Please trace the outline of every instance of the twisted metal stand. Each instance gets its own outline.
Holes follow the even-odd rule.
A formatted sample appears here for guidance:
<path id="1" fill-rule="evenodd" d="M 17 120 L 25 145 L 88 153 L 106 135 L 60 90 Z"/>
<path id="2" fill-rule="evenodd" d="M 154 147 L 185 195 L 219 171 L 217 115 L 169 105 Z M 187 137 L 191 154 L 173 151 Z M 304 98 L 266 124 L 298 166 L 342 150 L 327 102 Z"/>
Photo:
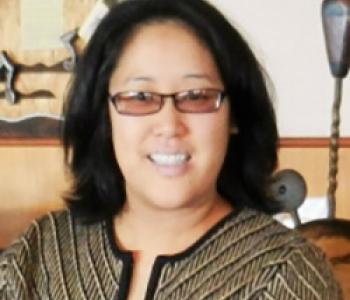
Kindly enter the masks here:
<path id="1" fill-rule="evenodd" d="M 329 208 L 328 215 L 328 219 L 334 219 L 336 214 L 336 194 L 337 184 L 338 162 L 339 134 L 340 116 L 340 110 L 342 95 L 342 78 L 335 78 L 335 97 L 332 110 L 332 122 L 330 142 L 329 149 L 329 177 L 328 175 L 329 184 L 327 193 L 328 207 Z"/>

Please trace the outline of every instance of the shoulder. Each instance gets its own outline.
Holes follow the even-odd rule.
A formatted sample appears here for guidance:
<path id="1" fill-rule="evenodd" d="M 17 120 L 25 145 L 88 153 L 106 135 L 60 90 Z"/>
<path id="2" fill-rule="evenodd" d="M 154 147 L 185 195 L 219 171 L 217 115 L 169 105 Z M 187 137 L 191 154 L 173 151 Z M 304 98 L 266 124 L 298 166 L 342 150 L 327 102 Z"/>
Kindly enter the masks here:
<path id="1" fill-rule="evenodd" d="M 52 212 L 48 213 L 40 218 L 32 221 L 30 225 L 26 231 L 14 241 L 14 243 L 8 248 L 7 248 L 1 256 L 2 261 L 8 261 L 15 257 L 26 255 L 34 251 L 34 252 L 39 251 L 40 247 L 48 240 L 54 238 L 59 230 L 63 229 L 69 226 L 69 222 L 71 221 L 71 217 L 68 210 L 62 210 L 60 211 Z"/>
<path id="2" fill-rule="evenodd" d="M 68 262 L 72 252 L 76 247 L 78 237 L 79 243 L 86 238 L 86 232 L 93 232 L 93 229 L 76 221 L 69 210 L 65 209 L 60 211 L 51 212 L 38 219 L 33 221 L 25 233 L 18 238 L 12 245 L 1 254 L 0 259 L 0 299 L 4 292 L 9 299 L 30 299 L 37 292 L 31 288 L 36 285 L 39 291 L 42 287 L 37 285 L 40 280 L 40 285 L 44 286 L 48 283 L 50 276 L 55 274 L 64 260 Z M 92 225 L 91 228 L 94 228 L 99 225 Z M 26 296 L 25 294 L 30 292 L 31 293 Z"/>
<path id="3" fill-rule="evenodd" d="M 339 299 L 339 288 L 334 278 L 330 264 L 321 250 L 314 245 L 310 243 L 298 232 L 287 228 L 275 220 L 270 216 L 263 213 L 248 209 L 241 212 L 237 219 L 232 219 L 229 223 L 237 222 L 242 232 L 240 241 L 246 245 L 245 260 L 250 269 L 259 264 L 259 268 L 254 273 L 254 282 L 260 282 L 260 293 L 265 296 L 263 299 L 294 299 L 293 297 L 304 299 L 330 299 L 334 300 Z"/>
<path id="4" fill-rule="evenodd" d="M 1 256 L 2 260 L 10 258 L 19 254 L 20 253 L 24 253 L 35 248 L 35 245 L 41 242 L 43 238 L 49 236 L 53 232 L 55 227 L 56 219 L 60 219 L 62 224 L 63 219 L 68 219 L 69 212 L 66 209 L 61 211 L 53 212 L 48 213 L 40 218 L 32 221 L 28 228 L 22 235 L 17 238 L 9 248 L 7 248 Z"/>
<path id="5" fill-rule="evenodd" d="M 271 261 L 269 268 L 271 272 L 271 277 L 262 288 L 261 293 L 268 299 L 279 296 L 284 294 L 283 299 L 293 299 L 297 297 L 304 299 L 342 300 L 340 287 L 336 281 L 330 264 L 323 252 L 316 246 L 305 241 L 305 242 L 294 245 L 282 256 L 280 260 Z"/>
<path id="6" fill-rule="evenodd" d="M 233 213 L 221 227 L 218 233 L 221 231 L 226 234 L 230 234 L 234 233 L 237 237 L 237 242 L 248 240 L 255 244 L 256 244 L 253 249 L 262 249 L 265 247 L 270 249 L 284 249 L 297 246 L 306 242 L 306 240 L 299 234 L 297 232 L 286 227 L 277 221 L 271 216 L 256 210 L 248 208 L 245 208 L 236 213 Z"/>
<path id="7" fill-rule="evenodd" d="M 289 300 L 293 299 L 322 300 L 338 300 L 338 291 L 330 267 L 321 251 L 307 242 L 298 232 L 288 229 L 268 215 L 254 210 L 245 208 L 239 211 L 233 212 L 223 219 L 200 240 L 193 247 L 173 258 L 163 258 L 168 262 L 162 274 L 164 291 L 169 287 L 170 292 L 163 292 L 167 295 L 179 293 L 185 284 L 188 289 L 192 289 L 193 299 L 201 298 L 205 295 L 210 295 L 212 299 L 219 299 L 225 295 L 227 299 L 258 299 L 265 300 L 278 299 Z M 175 278 L 181 278 L 180 283 Z"/>
<path id="8" fill-rule="evenodd" d="M 23 276 L 32 272 L 35 272 L 34 268 L 36 268 L 35 261 L 38 261 L 44 251 L 43 247 L 47 242 L 50 239 L 55 235 L 55 229 L 57 226 L 57 221 L 61 224 L 66 223 L 69 218 L 69 213 L 66 209 L 61 211 L 49 213 L 39 219 L 33 221 L 27 230 L 9 247 L 0 255 L 0 295 L 5 292 L 5 288 L 7 293 L 11 293 L 12 286 L 25 284 Z"/>
<path id="9" fill-rule="evenodd" d="M 16 258 L 19 258 L 24 261 L 27 261 L 29 255 L 32 260 L 34 256 L 43 255 L 48 251 L 57 251 L 62 252 L 66 244 L 76 244 L 76 239 L 84 239 L 88 234 L 92 236 L 105 226 L 103 221 L 89 225 L 84 223 L 74 216 L 69 209 L 50 212 L 43 216 L 33 221 L 25 232 L 14 241 L 15 242 L 0 255 L 2 265 L 7 264 Z"/>
<path id="10" fill-rule="evenodd" d="M 295 260 L 295 265 L 298 265 L 297 260 L 302 259 L 306 264 L 308 261 L 310 266 L 316 263 L 323 262 L 328 263 L 325 254 L 317 247 L 305 239 L 298 231 L 287 228 L 276 220 L 271 216 L 261 212 L 251 209 L 244 209 L 235 217 L 230 219 L 224 226 L 229 227 L 231 232 L 235 232 L 238 237 L 236 242 L 244 242 L 246 245 L 246 249 L 250 250 L 253 253 L 265 254 L 270 256 L 269 260 L 283 263 Z"/>

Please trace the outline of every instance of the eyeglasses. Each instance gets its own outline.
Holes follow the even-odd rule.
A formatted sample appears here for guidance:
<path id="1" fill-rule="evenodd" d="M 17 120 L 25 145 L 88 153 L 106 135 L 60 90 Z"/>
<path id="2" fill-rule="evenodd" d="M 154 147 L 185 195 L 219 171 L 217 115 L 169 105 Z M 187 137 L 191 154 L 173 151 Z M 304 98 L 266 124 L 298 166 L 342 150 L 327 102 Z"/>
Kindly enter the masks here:
<path id="1" fill-rule="evenodd" d="M 152 114 L 159 112 L 164 104 L 164 99 L 168 97 L 172 98 L 175 108 L 179 111 L 185 113 L 207 113 L 214 112 L 218 110 L 225 96 L 225 92 L 220 90 L 212 89 L 192 89 L 194 90 L 183 91 L 170 94 L 163 94 L 152 92 L 134 91 L 120 92 L 109 96 L 109 100 L 112 102 L 118 113 L 128 115 L 138 116 Z"/>

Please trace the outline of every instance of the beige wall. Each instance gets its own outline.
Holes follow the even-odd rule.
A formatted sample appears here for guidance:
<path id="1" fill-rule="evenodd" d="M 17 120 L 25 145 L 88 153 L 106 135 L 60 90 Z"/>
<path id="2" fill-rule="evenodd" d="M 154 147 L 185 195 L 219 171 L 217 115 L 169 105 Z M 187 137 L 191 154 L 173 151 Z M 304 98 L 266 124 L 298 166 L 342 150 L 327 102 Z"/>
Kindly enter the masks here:
<path id="1" fill-rule="evenodd" d="M 330 74 L 326 52 L 321 19 L 321 0 L 250 0 L 246 1 L 236 0 L 208 0 L 221 10 L 240 30 L 254 49 L 259 59 L 271 77 L 276 93 L 276 108 L 280 133 L 284 137 L 321 137 L 328 136 L 330 131 L 331 107 L 333 99 L 334 80 Z M 344 99 L 341 110 L 342 111 L 341 136 L 350 136 L 350 85 L 348 76 L 344 82 Z"/>
<path id="2" fill-rule="evenodd" d="M 68 177 L 65 173 L 62 149 L 58 146 L 17 146 L 10 147 L 0 146 L 0 248 L 5 247 L 21 232 L 25 229 L 30 220 L 49 210 L 61 208 L 63 204 L 61 196 L 68 186 Z M 309 196 L 325 196 L 327 187 L 328 161 L 328 150 L 324 148 L 283 148 L 280 152 L 280 168 L 293 168 L 300 172 L 306 179 L 308 186 Z M 338 217 L 350 219 L 350 186 L 349 182 L 350 174 L 350 148 L 344 148 L 340 152 L 339 188 L 338 186 L 337 213 Z"/>

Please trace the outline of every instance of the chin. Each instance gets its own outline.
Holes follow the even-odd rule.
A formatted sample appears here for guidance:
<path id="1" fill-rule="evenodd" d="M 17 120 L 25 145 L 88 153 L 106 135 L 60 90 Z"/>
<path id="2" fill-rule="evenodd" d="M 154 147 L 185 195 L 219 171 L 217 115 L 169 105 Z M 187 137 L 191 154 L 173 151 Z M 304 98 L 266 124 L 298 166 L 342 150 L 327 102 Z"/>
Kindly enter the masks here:
<path id="1" fill-rule="evenodd" d="M 192 207 L 196 205 L 195 204 L 201 197 L 192 193 L 191 194 L 178 192 L 180 190 L 172 191 L 158 191 L 151 196 L 147 198 L 152 200 L 149 201 L 149 205 L 156 209 L 163 210 L 174 210 Z"/>

